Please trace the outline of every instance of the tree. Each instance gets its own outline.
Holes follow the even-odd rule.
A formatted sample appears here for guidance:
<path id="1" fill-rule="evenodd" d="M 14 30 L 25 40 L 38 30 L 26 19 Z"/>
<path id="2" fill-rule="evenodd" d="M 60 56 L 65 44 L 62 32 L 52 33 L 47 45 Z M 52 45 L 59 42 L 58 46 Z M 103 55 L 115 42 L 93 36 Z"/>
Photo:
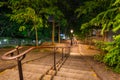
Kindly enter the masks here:
<path id="1" fill-rule="evenodd" d="M 28 11 L 28 10 L 33 11 L 34 14 L 35 12 L 35 16 L 41 18 L 42 25 L 41 23 L 41 26 L 43 27 L 39 27 L 38 32 L 38 34 L 44 33 L 44 35 L 46 34 L 44 30 L 50 27 L 47 26 L 49 26 L 47 22 L 48 22 L 47 20 L 50 15 L 54 15 L 55 19 L 55 21 L 59 22 L 60 26 L 61 24 L 61 28 L 64 32 L 65 33 L 69 33 L 69 30 L 72 28 L 77 29 L 75 30 L 79 30 L 74 27 L 74 26 L 76 23 L 76 16 L 74 16 L 74 11 L 76 7 L 80 4 L 80 1 L 74 0 L 70 1 L 68 0 L 64 1 L 58 0 L 31 0 L 33 1 L 29 0 L 4 0 L 0 1 L 0 3 L 2 2 L 2 5 L 1 3 L 0 6 L 2 10 L 1 11 L 4 12 L 3 10 L 4 10 L 4 7 L 5 5 L 7 9 L 5 9 L 7 11 L 9 11 L 4 13 L 4 14 L 8 19 L 9 21 L 10 19 L 8 18 L 11 18 L 11 20 L 10 22 L 16 22 L 17 25 L 18 23 L 20 27 L 21 25 L 20 29 L 16 30 L 18 33 L 18 30 L 20 30 L 20 34 L 21 36 L 29 38 L 30 37 L 29 34 L 33 34 L 33 30 L 32 32 L 31 29 L 32 27 L 32 31 L 34 28 L 33 27 L 34 22 L 32 21 L 32 17 L 28 16 L 29 15 L 30 15 Z M 21 15 L 25 13 L 26 14 L 27 14 L 26 16 L 24 15 L 24 20 L 23 17 L 19 17 Z M 17 19 L 15 19 L 15 15 L 17 15 L 17 17 Z M 12 14 L 11 15 L 9 15 L 8 17 L 8 14 Z M 20 18 L 18 20 L 18 17 Z M 15 24 L 10 24 L 13 25 Z M 7 25 L 6 27 L 8 28 Z M 18 16 L 17 14 L 19 14 Z M 10 17 L 11 16 L 12 15 L 12 17 Z M 26 17 L 26 21 L 25 19 Z M 64 25 L 63 23 L 64 21 Z M 7 24 L 9 24 L 8 22 Z M 3 17 L 3 14 L 2 15 Z"/>
<path id="2" fill-rule="evenodd" d="M 32 3 L 31 5 L 31 1 L 27 0 L 21 0 L 23 1 L 17 0 L 19 1 L 14 0 L 10 0 L 10 8 L 11 8 L 13 13 L 10 15 L 11 19 L 11 20 L 16 21 L 20 24 L 21 24 L 21 26 L 19 30 L 21 31 L 25 31 L 26 27 L 26 25 L 31 24 L 31 26 L 33 25 L 33 28 L 32 26 L 31 29 L 32 30 L 34 29 L 35 30 L 36 38 L 36 44 L 38 47 L 38 34 L 37 30 L 39 27 L 43 27 L 43 20 L 42 16 L 46 16 L 47 19 L 49 15 L 54 15 L 56 20 L 57 18 L 58 20 L 59 16 L 60 16 L 64 15 L 59 11 L 57 7 L 53 6 L 53 4 L 57 1 L 47 1 L 49 0 L 42 1 L 36 0 L 32 2 Z M 45 2 L 48 6 L 49 4 L 49 7 L 46 7 L 46 4 L 44 7 Z M 38 3 L 43 3 L 42 5 Z"/>
<path id="3" fill-rule="evenodd" d="M 36 15 L 35 11 L 33 11 L 35 10 L 29 7 L 28 7 L 24 9 L 20 9 L 14 12 L 14 14 L 10 15 L 12 21 L 13 20 L 17 21 L 19 24 L 24 25 L 19 28 L 20 31 L 23 31 L 27 28 L 25 27 L 28 22 L 30 25 L 30 21 L 33 26 L 34 27 L 31 27 L 31 31 L 33 28 L 35 30 L 36 38 L 36 46 L 38 46 L 38 37 L 37 28 L 42 26 L 42 21 L 41 17 L 38 17 L 38 15 Z"/>
<path id="4" fill-rule="evenodd" d="M 80 26 L 82 26 L 80 28 L 82 32 L 83 34 L 82 34 L 84 37 L 83 33 L 84 35 L 85 33 L 89 34 L 89 30 L 91 30 L 97 27 L 97 26 L 100 27 L 101 27 L 101 24 L 97 25 L 99 24 L 96 22 L 92 22 L 92 21 L 97 15 L 103 11 L 107 10 L 109 8 L 111 1 L 105 0 L 107 1 L 103 0 L 94 0 L 90 1 L 85 1 L 78 9 L 77 8 L 75 12 L 76 12 L 78 19 L 81 19 L 79 20 L 81 24 Z"/>
<path id="5" fill-rule="evenodd" d="M 93 29 L 95 25 L 100 26 L 102 30 L 101 33 L 102 34 L 104 34 L 104 31 L 108 31 L 112 30 L 115 33 L 120 30 L 120 19 L 119 21 L 120 17 L 120 0 L 110 0 L 112 1 L 105 0 L 107 1 L 102 0 L 100 1 L 99 0 L 96 4 L 100 2 L 101 3 L 102 1 L 107 4 L 106 5 L 106 6 L 103 7 L 101 11 L 100 9 L 100 12 L 97 13 L 95 17 L 94 15 L 90 20 L 86 21 L 86 23 L 83 23 L 81 28 L 83 29 L 81 30 L 89 29 L 91 25 L 91 29 L 93 26 Z M 116 34 L 113 36 L 114 40 L 112 42 L 104 44 L 107 46 L 105 47 L 102 46 L 102 49 L 107 51 L 107 53 L 104 57 L 102 61 L 108 65 L 108 66 L 112 67 L 113 70 L 117 72 L 120 72 L 120 65 L 119 63 L 120 59 L 119 55 L 120 55 L 119 51 L 120 45 L 119 41 L 120 39 L 120 34 L 118 34 L 120 33 Z M 99 3 L 99 7 L 101 6 L 105 4 L 102 4 L 100 5 Z M 86 12 L 89 12 L 89 10 L 86 10 Z M 80 15 L 81 17 L 81 14 L 77 15 L 79 16 Z M 92 10 L 94 10 L 93 8 Z"/>

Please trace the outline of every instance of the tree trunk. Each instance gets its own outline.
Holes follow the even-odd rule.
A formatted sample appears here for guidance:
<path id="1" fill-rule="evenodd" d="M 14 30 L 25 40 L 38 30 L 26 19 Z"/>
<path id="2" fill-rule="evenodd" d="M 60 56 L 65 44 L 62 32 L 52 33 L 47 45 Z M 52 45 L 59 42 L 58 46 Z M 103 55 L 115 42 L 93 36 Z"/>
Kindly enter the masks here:
<path id="1" fill-rule="evenodd" d="M 60 26 L 58 26 L 58 43 L 60 43 Z"/>
<path id="2" fill-rule="evenodd" d="M 38 35 L 37 28 L 38 27 L 34 26 L 35 27 L 35 31 L 36 41 L 36 46 L 38 46 Z"/>
<path id="3" fill-rule="evenodd" d="M 54 40 L 55 28 L 55 23 L 53 19 L 53 21 L 52 32 L 52 44 L 54 44 Z"/>

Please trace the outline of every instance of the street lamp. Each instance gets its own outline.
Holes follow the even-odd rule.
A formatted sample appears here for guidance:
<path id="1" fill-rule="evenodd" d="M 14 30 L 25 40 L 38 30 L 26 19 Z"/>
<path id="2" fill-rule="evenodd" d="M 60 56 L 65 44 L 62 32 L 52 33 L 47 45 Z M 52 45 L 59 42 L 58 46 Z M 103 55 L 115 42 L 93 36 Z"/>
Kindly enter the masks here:
<path id="1" fill-rule="evenodd" d="M 54 44 L 54 39 L 55 29 L 55 25 L 54 16 L 49 16 L 48 21 L 53 23 L 51 24 L 53 25 L 52 28 L 52 44 Z"/>
<path id="2" fill-rule="evenodd" d="M 73 44 L 73 40 L 72 42 L 73 38 L 73 29 L 70 30 L 71 34 L 71 47 Z"/>
<path id="3" fill-rule="evenodd" d="M 70 30 L 71 34 L 73 33 L 73 29 Z"/>

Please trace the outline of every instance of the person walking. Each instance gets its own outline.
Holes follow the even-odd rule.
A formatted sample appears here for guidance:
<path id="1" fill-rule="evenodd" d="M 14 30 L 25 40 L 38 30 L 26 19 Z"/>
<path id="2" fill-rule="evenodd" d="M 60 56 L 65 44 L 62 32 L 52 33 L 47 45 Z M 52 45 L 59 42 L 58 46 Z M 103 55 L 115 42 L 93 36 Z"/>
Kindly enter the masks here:
<path id="1" fill-rule="evenodd" d="M 77 45 L 77 40 L 75 36 L 74 35 L 73 40 L 74 44 Z"/>

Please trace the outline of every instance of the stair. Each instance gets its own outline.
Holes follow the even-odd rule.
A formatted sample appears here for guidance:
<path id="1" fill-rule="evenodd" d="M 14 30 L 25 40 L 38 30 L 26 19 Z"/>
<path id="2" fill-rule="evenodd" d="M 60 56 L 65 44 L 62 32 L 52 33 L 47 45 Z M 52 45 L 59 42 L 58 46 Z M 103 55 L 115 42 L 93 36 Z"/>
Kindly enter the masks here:
<path id="1" fill-rule="evenodd" d="M 81 57 L 70 56 L 66 61 L 59 71 L 57 73 L 53 78 L 53 80 L 100 80 L 96 74 L 89 65 L 85 62 L 83 58 Z"/>
<path id="2" fill-rule="evenodd" d="M 53 59 L 53 54 L 40 58 L 36 59 L 23 64 L 22 66 L 23 72 L 23 74 L 24 80 L 39 80 L 44 76 L 43 80 L 47 80 L 51 79 L 52 76 L 51 75 L 47 75 L 45 74 L 49 72 L 49 70 L 53 67 L 53 63 L 54 57 Z M 8 69 L 2 72 L 0 72 L 0 80 L 19 80 L 19 76 L 18 67 L 17 66 L 11 69 Z M 55 54 L 57 55 L 56 60 L 57 58 L 56 63 L 59 59 L 60 61 L 61 56 L 59 54 Z"/>
<path id="3" fill-rule="evenodd" d="M 52 69 L 54 61 L 53 54 L 51 54 L 51 55 L 39 58 L 35 60 L 30 61 L 24 64 L 23 64 L 22 68 L 23 66 L 23 74 L 24 80 L 100 80 L 97 75 L 93 70 L 89 64 L 84 60 L 82 56 L 70 56 L 65 62 L 58 71 L 56 71 Z M 18 70 L 16 66 L 15 68 L 9 69 L 6 70 L 0 73 L 0 80 L 19 80 Z M 56 54 L 57 55 L 56 60 L 57 58 L 56 62 L 60 60 L 61 56 L 62 55 Z"/>
<path id="4" fill-rule="evenodd" d="M 1 73 L 0 74 L 0 80 L 19 80 L 19 78 L 18 71 L 14 69 L 9 69 Z M 35 73 L 31 72 L 23 71 L 24 76 L 24 80 L 39 80 L 40 78 L 41 76 L 42 78 L 42 74 Z"/>
<path id="5" fill-rule="evenodd" d="M 61 68 L 59 72 L 67 72 L 72 73 L 85 74 L 94 74 L 94 72 L 92 71 L 83 70 L 77 69 L 71 69 L 65 68 Z"/>
<path id="6" fill-rule="evenodd" d="M 51 67 L 52 66 L 48 66 L 33 64 L 27 64 L 29 63 L 25 64 L 21 67 L 23 67 L 23 72 L 24 80 L 40 80 L 40 79 Z M 17 67 L 16 68 L 5 70 L 5 71 L 0 73 L 0 80 L 19 80 L 19 77 Z"/>
<path id="7" fill-rule="evenodd" d="M 53 62 L 54 59 L 53 54 L 50 55 L 40 59 L 29 62 L 29 63 L 34 64 L 47 66 L 53 66 L 54 60 Z M 60 60 L 61 57 L 60 54 L 56 54 L 56 63 L 59 59 Z"/>
<path id="8" fill-rule="evenodd" d="M 36 60 L 35 61 L 31 61 L 22 65 L 23 70 L 23 74 L 24 80 L 40 80 L 41 77 L 45 74 L 46 74 L 46 73 L 51 67 L 52 64 L 53 66 L 53 62 L 52 55 L 50 55 Z M 0 80 L 19 80 L 19 76 L 18 67 L 14 67 L 16 68 L 8 69 L 0 73 Z M 45 60 L 46 62 L 50 61 L 48 65 L 46 65 Z"/>
<path id="9" fill-rule="evenodd" d="M 34 64 L 24 64 L 23 67 L 23 71 L 31 72 L 35 73 L 39 73 L 44 74 L 51 68 L 51 66 L 47 66 Z"/>
<path id="10" fill-rule="evenodd" d="M 66 77 L 54 76 L 53 80 L 77 80 L 79 79 L 70 78 Z M 82 80 L 83 80 L 83 79 L 82 78 Z"/>

